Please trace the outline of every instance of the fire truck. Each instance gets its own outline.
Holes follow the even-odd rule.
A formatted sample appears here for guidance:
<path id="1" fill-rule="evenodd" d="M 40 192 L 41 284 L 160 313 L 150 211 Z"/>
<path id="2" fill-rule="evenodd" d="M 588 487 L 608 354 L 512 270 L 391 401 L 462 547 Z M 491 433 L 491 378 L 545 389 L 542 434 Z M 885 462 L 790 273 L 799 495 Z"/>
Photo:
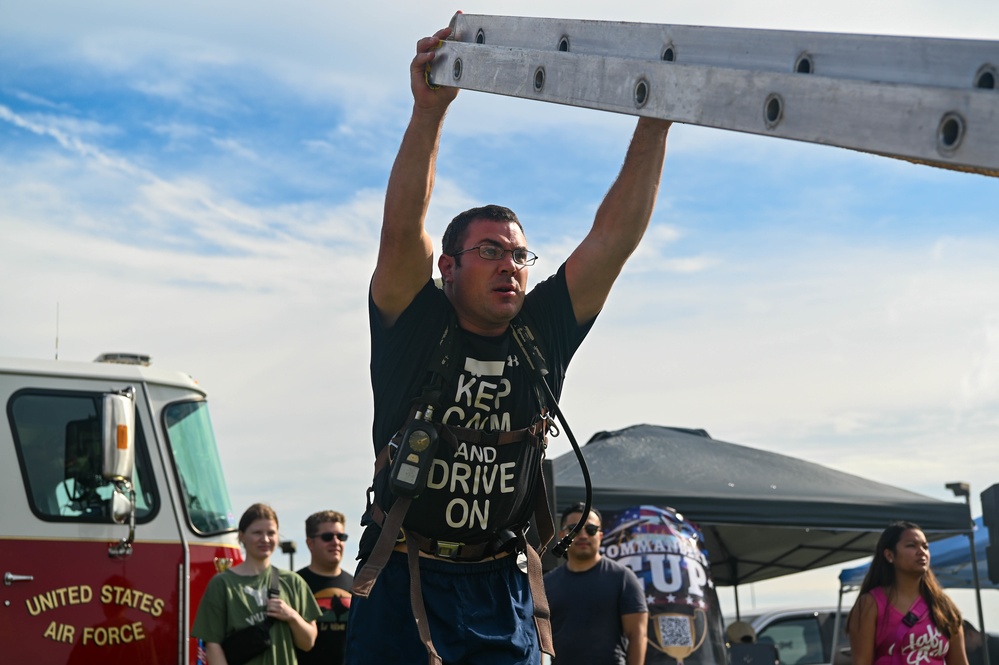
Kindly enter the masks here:
<path id="1" fill-rule="evenodd" d="M 236 539 L 236 525 L 214 438 L 205 392 L 188 375 L 151 368 L 148 357 L 134 354 L 104 354 L 93 363 L 0 358 L 0 402 L 7 422 L 0 429 L 0 570 L 3 576 L 0 613 L 0 661 L 11 663 L 164 663 L 197 664 L 199 649 L 189 630 L 210 577 L 243 559 Z"/>

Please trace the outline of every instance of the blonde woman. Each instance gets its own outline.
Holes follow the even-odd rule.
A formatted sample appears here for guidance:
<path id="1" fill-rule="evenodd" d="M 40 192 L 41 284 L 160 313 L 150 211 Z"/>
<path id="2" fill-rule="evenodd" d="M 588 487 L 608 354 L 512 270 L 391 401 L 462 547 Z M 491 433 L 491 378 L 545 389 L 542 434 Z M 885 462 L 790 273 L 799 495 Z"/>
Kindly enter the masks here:
<path id="1" fill-rule="evenodd" d="M 192 633 L 204 641 L 206 654 L 210 665 L 292 665 L 296 664 L 295 647 L 306 651 L 312 648 L 317 634 L 316 620 L 321 612 L 306 582 L 293 571 L 277 570 L 278 596 L 272 593 L 271 558 L 278 544 L 278 518 L 272 507 L 257 503 L 245 511 L 239 522 L 239 540 L 245 549 L 246 557 L 242 563 L 215 576 L 210 582 L 199 606 Z M 261 653 L 239 663 L 230 662 L 222 645 L 226 638 L 252 625 L 259 625 L 269 637 L 271 645 Z"/>

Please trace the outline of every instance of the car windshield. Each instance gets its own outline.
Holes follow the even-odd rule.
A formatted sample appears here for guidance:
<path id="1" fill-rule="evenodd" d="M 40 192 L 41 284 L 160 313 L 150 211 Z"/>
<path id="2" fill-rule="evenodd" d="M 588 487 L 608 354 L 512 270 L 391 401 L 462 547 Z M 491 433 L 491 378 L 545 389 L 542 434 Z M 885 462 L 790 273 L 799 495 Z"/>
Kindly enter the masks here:
<path id="1" fill-rule="evenodd" d="M 189 523 L 196 532 L 203 534 L 211 534 L 235 530 L 236 524 L 210 421 L 207 401 L 186 401 L 169 404 L 164 411 L 164 425 L 182 490 Z"/>

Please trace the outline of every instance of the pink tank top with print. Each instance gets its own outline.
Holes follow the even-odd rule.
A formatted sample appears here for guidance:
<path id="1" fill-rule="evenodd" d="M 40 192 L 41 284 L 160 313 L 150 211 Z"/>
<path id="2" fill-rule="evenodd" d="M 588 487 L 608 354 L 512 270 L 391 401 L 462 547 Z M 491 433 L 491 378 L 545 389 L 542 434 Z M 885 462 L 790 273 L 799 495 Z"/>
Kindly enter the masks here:
<path id="1" fill-rule="evenodd" d="M 870 592 L 877 605 L 878 613 L 875 642 L 874 665 L 944 665 L 949 646 L 949 639 L 935 625 L 924 601 L 918 599 L 910 611 L 918 617 L 912 626 L 906 626 L 903 621 L 905 616 L 888 602 L 886 594 L 882 588 L 875 588 Z"/>

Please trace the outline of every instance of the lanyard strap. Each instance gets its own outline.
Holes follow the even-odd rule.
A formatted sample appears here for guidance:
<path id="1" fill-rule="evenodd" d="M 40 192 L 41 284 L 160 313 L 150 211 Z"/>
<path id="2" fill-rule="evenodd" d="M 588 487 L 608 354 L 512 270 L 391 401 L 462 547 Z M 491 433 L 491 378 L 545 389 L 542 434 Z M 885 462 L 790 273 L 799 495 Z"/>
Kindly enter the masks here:
<path id="1" fill-rule="evenodd" d="M 893 665 L 904 665 L 902 658 L 903 641 L 913 627 L 917 625 L 922 619 L 925 610 L 927 610 L 925 602 L 921 595 L 916 602 L 910 607 L 909 611 L 898 624 L 894 638 L 890 648 L 893 649 L 892 653 Z M 886 615 L 891 604 L 886 599 Z"/>

